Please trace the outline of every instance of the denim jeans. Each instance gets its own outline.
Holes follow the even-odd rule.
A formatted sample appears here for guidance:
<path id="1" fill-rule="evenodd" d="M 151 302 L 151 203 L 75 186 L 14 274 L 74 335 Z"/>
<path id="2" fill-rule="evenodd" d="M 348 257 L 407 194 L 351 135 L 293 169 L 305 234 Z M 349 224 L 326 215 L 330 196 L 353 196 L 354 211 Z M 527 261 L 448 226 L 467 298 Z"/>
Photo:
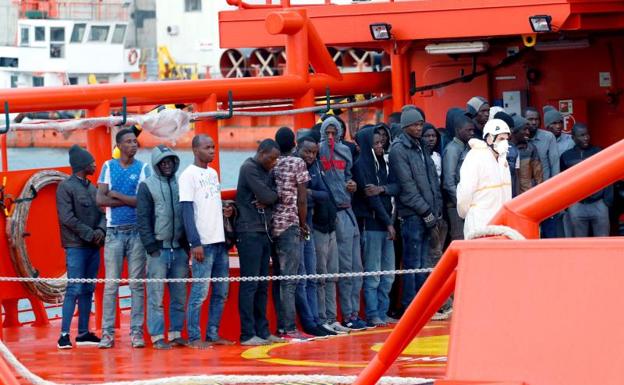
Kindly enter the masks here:
<path id="1" fill-rule="evenodd" d="M 325 233 L 315 230 L 313 237 L 317 260 L 317 266 L 316 270 L 318 274 L 338 273 L 338 253 L 335 232 Z M 336 322 L 337 315 L 336 292 L 336 278 L 324 278 L 317 281 L 318 314 L 321 323 L 332 323 Z"/>
<path id="2" fill-rule="evenodd" d="M 359 272 L 363 271 L 361 255 L 360 235 L 355 217 L 351 209 L 338 211 L 337 218 L 336 235 L 339 259 L 339 273 Z M 360 305 L 360 291 L 362 287 L 362 277 L 354 278 L 340 278 L 338 281 L 340 303 L 343 319 L 347 319 L 358 316 Z"/>
<path id="3" fill-rule="evenodd" d="M 301 261 L 301 251 L 299 231 L 298 226 L 291 226 L 275 238 L 276 247 L 276 251 L 279 261 L 280 271 L 280 275 L 296 275 Z M 280 320 L 285 331 L 287 332 L 296 330 L 296 310 L 295 295 L 297 284 L 297 280 L 284 280 L 280 282 Z"/>
<path id="4" fill-rule="evenodd" d="M 241 326 L 241 341 L 245 341 L 255 336 L 266 339 L 270 334 L 266 314 L 268 290 L 268 281 L 250 281 L 240 283 L 239 294 L 239 311 Z M 268 276 L 269 272 L 269 261 L 272 247 L 271 241 L 266 233 L 262 232 L 243 232 L 238 234 L 237 247 L 239 252 L 240 266 L 240 273 L 241 277 L 250 276 L 254 277 L 259 276 Z"/>
<path id="5" fill-rule="evenodd" d="M 423 220 L 420 216 L 415 215 L 403 218 L 402 227 L 403 249 L 403 269 L 415 269 L 426 268 L 430 252 L 430 231 L 425 225 Z M 421 274 L 412 274 L 404 275 L 404 283 L 401 304 L 405 308 L 409 305 L 427 278 L 427 274 L 419 273 Z"/>
<path id="6" fill-rule="evenodd" d="M 300 320 L 304 330 L 311 329 L 321 324 L 319 317 L 317 293 L 317 281 L 313 279 L 302 280 L 298 282 L 296 290 L 296 305 Z M 301 275 L 316 274 L 317 263 L 313 239 L 300 241 L 301 247 L 301 259 L 297 273 Z"/>
<path id="7" fill-rule="evenodd" d="M 609 236 L 610 229 L 609 214 L 608 208 L 603 200 L 590 203 L 577 203 L 573 205 L 567 210 L 570 218 L 572 233 L 572 237 L 589 237 L 591 228 L 591 234 L 595 237 L 605 237 Z"/>
<path id="8" fill-rule="evenodd" d="M 215 243 L 217 244 L 203 245 L 204 259 L 201 263 L 192 259 L 192 274 L 194 278 L 225 277 L 229 276 L 229 261 L 226 248 L 224 243 Z M 201 332 L 199 324 L 201 308 L 209 292 L 209 282 L 193 282 L 189 296 L 187 326 L 189 340 L 193 341 L 201 339 Z M 217 340 L 220 323 L 228 291 L 228 282 L 220 282 L 212 284 L 212 292 L 209 307 L 209 318 L 205 337 L 209 340 Z"/>
<path id="9" fill-rule="evenodd" d="M 364 234 L 365 245 L 364 250 L 364 271 L 370 272 L 384 270 L 395 270 L 395 257 L 393 240 L 387 239 L 389 233 L 382 231 L 365 231 Z M 385 319 L 389 306 L 389 293 L 394 279 L 394 275 L 383 275 L 381 276 L 369 276 L 364 278 L 364 288 L 365 310 L 367 320 L 370 321 L 375 318 Z"/>
<path id="10" fill-rule="evenodd" d="M 77 301 L 78 303 L 78 336 L 89 331 L 89 321 L 91 310 L 93 294 L 95 286 L 93 283 L 68 283 L 64 299 L 62 310 L 62 318 L 61 333 L 69 333 L 71 324 Z M 67 278 L 96 278 L 100 263 L 100 257 L 99 248 L 66 248 L 66 256 Z"/>
<path id="11" fill-rule="evenodd" d="M 181 248 L 174 249 L 162 249 L 157 256 L 147 256 L 147 278 L 187 278 L 189 269 L 188 264 L 189 258 L 185 251 Z M 164 311 L 163 300 L 165 289 L 165 283 L 161 282 L 151 282 L 146 284 L 148 297 L 147 312 L 147 326 L 152 342 L 154 342 L 164 338 Z M 170 282 L 167 285 L 169 289 L 169 340 L 180 337 L 184 325 L 186 296 L 186 283 Z"/>
<path id="12" fill-rule="evenodd" d="M 141 242 L 138 231 L 135 226 L 124 226 L 120 228 L 108 228 L 104 248 L 105 274 L 105 278 L 120 278 L 123 266 L 123 259 L 127 256 L 129 278 L 145 278 L 146 260 L 146 252 Z M 104 334 L 114 335 L 114 331 L 119 283 L 107 282 L 104 289 L 102 330 Z M 128 285 L 131 291 L 131 333 L 141 335 L 143 334 L 144 314 L 144 284 L 135 282 Z"/>

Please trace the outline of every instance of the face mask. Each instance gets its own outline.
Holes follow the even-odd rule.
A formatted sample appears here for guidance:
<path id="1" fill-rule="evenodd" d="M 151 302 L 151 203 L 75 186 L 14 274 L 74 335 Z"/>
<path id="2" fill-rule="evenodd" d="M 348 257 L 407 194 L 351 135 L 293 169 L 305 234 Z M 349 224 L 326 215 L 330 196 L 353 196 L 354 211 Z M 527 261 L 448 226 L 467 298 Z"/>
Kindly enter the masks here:
<path id="1" fill-rule="evenodd" d="M 493 148 L 493 150 L 499 154 L 499 155 L 502 154 L 507 153 L 509 148 L 508 140 L 502 140 L 502 141 L 494 143 Z"/>

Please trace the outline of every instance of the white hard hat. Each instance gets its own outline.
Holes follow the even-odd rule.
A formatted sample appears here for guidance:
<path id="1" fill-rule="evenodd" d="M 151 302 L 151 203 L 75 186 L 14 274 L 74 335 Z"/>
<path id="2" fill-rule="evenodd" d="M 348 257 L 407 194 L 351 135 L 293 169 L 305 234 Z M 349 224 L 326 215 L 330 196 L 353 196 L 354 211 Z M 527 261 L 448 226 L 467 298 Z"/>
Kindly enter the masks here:
<path id="1" fill-rule="evenodd" d="M 485 125 L 483 129 L 483 139 L 485 139 L 489 133 L 494 137 L 500 134 L 506 133 L 511 135 L 510 129 L 507 123 L 500 119 L 493 119 L 488 121 Z"/>

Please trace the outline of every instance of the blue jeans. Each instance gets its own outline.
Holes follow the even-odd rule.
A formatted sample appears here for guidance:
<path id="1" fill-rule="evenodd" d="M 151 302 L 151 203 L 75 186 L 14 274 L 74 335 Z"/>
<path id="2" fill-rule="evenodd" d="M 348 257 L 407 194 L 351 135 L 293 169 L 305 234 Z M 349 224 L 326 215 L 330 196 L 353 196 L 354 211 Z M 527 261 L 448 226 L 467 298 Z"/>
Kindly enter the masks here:
<path id="1" fill-rule="evenodd" d="M 313 279 L 302 280 L 298 282 L 296 290 L 296 305 L 300 320 L 304 330 L 309 330 L 321 324 L 319 317 L 317 291 L 317 281 Z M 297 273 L 300 275 L 312 274 L 316 274 L 316 265 L 317 265 L 314 241 L 315 240 L 311 239 L 306 241 L 301 241 L 301 259 Z"/>
<path id="2" fill-rule="evenodd" d="M 590 203 L 577 203 L 573 205 L 568 209 L 568 213 L 571 223 L 572 237 L 589 237 L 591 228 L 591 235 L 595 237 L 605 237 L 609 236 L 610 229 L 609 214 L 608 208 L 602 199 L 598 201 Z"/>
<path id="3" fill-rule="evenodd" d="M 370 272 L 384 270 L 395 270 L 395 260 L 394 245 L 393 241 L 387 239 L 389 233 L 382 231 L 364 231 L 364 238 L 365 242 L 364 251 L 364 271 Z M 389 293 L 394 279 L 394 275 L 383 275 L 381 276 L 370 276 L 364 278 L 364 285 L 365 311 L 367 320 L 370 321 L 375 318 L 384 320 L 389 307 Z"/>
<path id="4" fill-rule="evenodd" d="M 133 226 L 124 226 L 120 228 L 108 228 L 104 248 L 105 274 L 105 278 L 120 278 L 123 266 L 123 258 L 127 257 L 129 278 L 145 278 L 146 258 L 146 253 L 139 236 L 138 230 Z M 103 334 L 114 335 L 114 331 L 119 283 L 106 282 L 104 290 L 103 303 L 103 315 L 102 328 Z M 144 284 L 135 282 L 128 285 L 131 291 L 131 334 L 143 335 L 144 313 Z"/>
<path id="5" fill-rule="evenodd" d="M 162 249 L 157 256 L 148 256 L 147 261 L 147 278 L 187 278 L 189 269 L 188 266 L 189 257 L 184 250 L 180 248 L 174 249 Z M 148 305 L 147 308 L 147 321 L 148 331 L 153 342 L 157 341 L 164 338 L 164 312 L 163 301 L 165 285 L 163 282 L 152 282 L 147 284 Z M 169 289 L 169 331 L 168 336 L 170 340 L 181 337 L 181 333 L 184 325 L 186 294 L 186 283 L 170 282 L 167 285 Z"/>
<path id="6" fill-rule="evenodd" d="M 417 269 L 426 268 L 429 259 L 430 247 L 430 230 L 426 228 L 424 221 L 420 216 L 414 215 L 403 219 L 401 228 L 403 241 L 403 267 L 406 269 Z M 404 281 L 401 303 L 404 308 L 408 306 L 422 286 L 428 275 L 421 273 L 419 274 L 412 274 L 404 275 Z"/>
<path id="7" fill-rule="evenodd" d="M 227 254 L 227 250 L 224 243 L 215 243 L 217 244 L 203 245 L 204 255 L 204 259 L 201 263 L 195 260 L 192 261 L 192 274 L 194 278 L 221 277 L 229 277 L 229 259 Z M 201 339 L 201 333 L 199 324 L 201 308 L 203 303 L 207 297 L 209 289 L 209 282 L 193 282 L 188 303 L 187 329 L 190 342 Z M 206 339 L 213 341 L 219 338 L 218 333 L 224 306 L 227 298 L 229 282 L 220 282 L 218 283 L 213 283 L 213 287 L 209 307 L 209 318 L 206 333 Z"/>
<path id="8" fill-rule="evenodd" d="M 276 246 L 276 251 L 279 261 L 280 271 L 280 275 L 296 275 L 301 261 L 301 251 L 299 231 L 298 226 L 291 226 L 275 238 Z M 285 331 L 287 332 L 296 330 L 296 312 L 295 295 L 297 284 L 297 280 L 285 280 L 280 282 L 280 308 L 279 317 Z"/>
<path id="9" fill-rule="evenodd" d="M 61 333 L 69 333 L 70 327 L 77 301 L 79 318 L 78 323 L 78 335 L 81 335 L 89 331 L 89 319 L 91 310 L 93 293 L 95 288 L 94 283 L 69 283 L 67 286 L 62 309 L 62 318 Z M 66 256 L 67 278 L 96 278 L 100 263 L 100 257 L 99 248 L 66 248 Z"/>
<path id="10" fill-rule="evenodd" d="M 354 213 L 351 209 L 342 210 L 337 212 L 336 236 L 339 260 L 339 273 L 359 272 L 363 271 L 361 255 L 360 235 Z M 353 278 L 340 278 L 338 281 L 338 288 L 340 303 L 343 319 L 346 320 L 358 316 L 360 305 L 360 293 L 362 286 L 362 277 L 357 277 Z"/>

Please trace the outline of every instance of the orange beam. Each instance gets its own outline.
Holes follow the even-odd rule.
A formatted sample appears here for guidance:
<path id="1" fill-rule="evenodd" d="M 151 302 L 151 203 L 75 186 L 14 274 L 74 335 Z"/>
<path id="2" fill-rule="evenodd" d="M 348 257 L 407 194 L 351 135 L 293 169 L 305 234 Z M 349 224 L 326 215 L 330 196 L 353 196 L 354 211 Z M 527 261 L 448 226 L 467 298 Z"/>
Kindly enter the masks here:
<path id="1" fill-rule="evenodd" d="M 208 94 L 214 93 L 220 101 L 227 100 L 227 92 L 231 90 L 235 100 L 255 100 L 299 97 L 306 93 L 309 88 L 313 89 L 316 96 L 324 96 L 328 85 L 333 94 L 377 93 L 390 91 L 390 72 L 378 72 L 376 73 L 363 73 L 345 74 L 341 81 L 325 75 L 310 74 L 309 84 L 297 76 L 284 76 L 253 78 L 189 80 L 158 82 L 108 84 L 36 88 L 2 89 L 3 100 L 8 100 L 10 112 L 26 112 L 52 110 L 95 108 L 104 100 L 108 100 L 111 107 L 121 107 L 122 97 L 126 97 L 128 106 L 178 103 L 203 102 Z M 4 106 L 0 103 L 0 112 L 4 112 Z"/>
<path id="2" fill-rule="evenodd" d="M 196 134 L 205 134 L 211 137 L 214 141 L 216 150 L 214 159 L 210 166 L 215 169 L 220 177 L 220 163 L 219 148 L 218 125 L 218 120 L 203 120 L 195 123 L 195 130 Z M 202 112 L 215 111 L 217 108 L 217 98 L 215 94 L 210 94 L 205 101 L 198 105 L 198 112 Z"/>

